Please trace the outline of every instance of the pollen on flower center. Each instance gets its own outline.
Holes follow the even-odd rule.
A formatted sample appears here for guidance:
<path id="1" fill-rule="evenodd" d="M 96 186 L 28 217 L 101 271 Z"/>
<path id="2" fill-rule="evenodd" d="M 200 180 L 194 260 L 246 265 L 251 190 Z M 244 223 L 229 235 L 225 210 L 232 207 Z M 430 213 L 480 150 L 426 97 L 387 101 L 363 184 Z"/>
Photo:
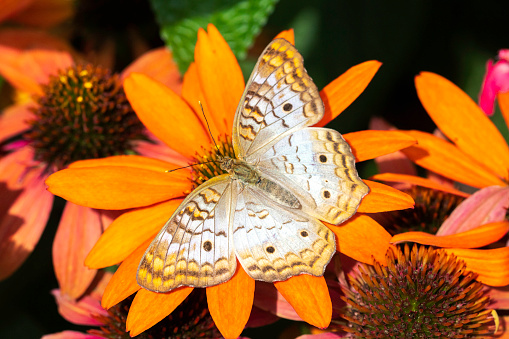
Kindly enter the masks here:
<path id="1" fill-rule="evenodd" d="M 201 164 L 193 167 L 193 175 L 191 179 L 195 184 L 195 188 L 207 180 L 219 175 L 226 173 L 225 171 L 220 168 L 220 163 L 218 159 L 221 156 L 226 156 L 231 158 L 235 158 L 234 150 L 232 144 L 230 136 L 219 137 L 217 141 L 217 148 L 213 143 L 209 149 L 202 148 L 202 151 L 197 153 L 192 164 Z"/>
<path id="2" fill-rule="evenodd" d="M 348 321 L 348 325 L 342 328 L 349 333 L 351 338 L 475 338 L 488 336 L 494 333 L 495 327 L 491 310 L 486 308 L 490 302 L 483 285 L 475 280 L 476 274 L 465 270 L 466 264 L 443 251 L 416 245 L 410 250 L 406 244 L 403 251 L 399 248 L 388 250 L 386 267 L 375 262 L 374 266 L 361 265 L 356 273 L 349 277 L 350 286 L 341 286 L 346 297 L 342 297 L 348 306 L 342 317 Z"/>
<path id="3" fill-rule="evenodd" d="M 38 104 L 33 110 L 35 117 L 30 121 L 31 129 L 24 137 L 28 139 L 35 151 L 36 159 L 45 163 L 48 169 L 53 170 L 61 169 L 73 161 L 92 158 L 96 158 L 126 153 L 131 150 L 131 141 L 142 138 L 143 127 L 127 100 L 118 76 L 103 68 L 90 65 L 77 65 L 65 70 L 60 71 L 58 75 L 51 77 L 48 83 L 43 88 L 45 94 L 37 99 Z"/>

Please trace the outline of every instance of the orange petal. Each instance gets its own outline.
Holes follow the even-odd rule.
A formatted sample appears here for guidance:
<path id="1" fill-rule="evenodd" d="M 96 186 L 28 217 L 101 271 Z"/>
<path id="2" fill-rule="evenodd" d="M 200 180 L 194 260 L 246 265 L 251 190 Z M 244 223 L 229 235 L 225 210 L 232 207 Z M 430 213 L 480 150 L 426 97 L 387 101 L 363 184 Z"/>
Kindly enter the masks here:
<path id="1" fill-rule="evenodd" d="M 193 289 L 192 287 L 181 287 L 168 293 L 157 293 L 142 289 L 137 294 L 134 299 L 130 308 L 126 323 L 126 330 L 130 332 L 130 336 L 134 337 L 156 324 L 176 309 L 187 297 L 191 293 Z"/>
<path id="2" fill-rule="evenodd" d="M 22 133 L 30 127 L 27 121 L 33 117 L 33 114 L 29 108 L 34 105 L 31 103 L 20 105 L 13 105 L 5 108 L 0 116 L 0 143 L 11 137 Z"/>
<path id="3" fill-rule="evenodd" d="M 410 183 L 410 184 L 442 191 L 454 194 L 460 196 L 467 197 L 471 195 L 460 191 L 450 187 L 441 184 L 432 180 L 411 175 L 392 173 L 383 173 L 372 176 L 370 179 L 378 180 L 383 181 L 403 183 Z"/>
<path id="4" fill-rule="evenodd" d="M 368 61 L 352 67 L 325 87 L 320 93 L 320 94 L 325 106 L 325 113 L 323 118 L 314 126 L 322 127 L 339 115 L 362 93 L 376 73 L 381 65 L 381 63 L 373 60 L 374 61 Z"/>
<path id="5" fill-rule="evenodd" d="M 336 234 L 337 250 L 340 252 L 358 261 L 365 263 L 372 264 L 374 259 L 385 265 L 385 255 L 390 245 L 391 235 L 379 224 L 367 215 L 359 214 L 355 214 L 352 218 L 339 226 L 324 223 Z"/>
<path id="6" fill-rule="evenodd" d="M 458 87 L 448 80 L 434 73 L 422 72 L 415 80 L 418 95 L 425 109 L 441 131 L 462 151 L 475 159 L 480 159 L 484 165 L 501 178 L 508 178 L 509 160 L 509 148 L 505 140 L 496 127 L 474 101 Z"/>
<path id="7" fill-rule="evenodd" d="M 0 281 L 11 275 L 16 269 L 20 267 L 36 246 L 45 227 L 50 213 L 53 201 L 53 196 L 45 190 L 45 186 L 43 181 L 40 177 L 43 173 L 39 171 L 29 174 L 35 177 L 26 182 L 26 187 L 21 190 L 11 190 L 5 187 L 5 181 L 0 182 L 0 203 L 1 208 L 0 229 Z M 1 175 L 5 169 L 1 165 L 0 171 Z M 10 160 L 6 156 L 3 160 Z"/>
<path id="8" fill-rule="evenodd" d="M 4 1 L 0 1 L 0 21 L 3 21 L 16 14 L 17 13 L 22 11 L 28 7 L 33 1 L 34 0 L 2 0 Z"/>
<path id="9" fill-rule="evenodd" d="M 198 112 L 197 115 L 204 126 L 208 125 L 215 140 L 219 140 L 220 137 L 224 137 L 225 130 L 223 130 L 224 122 L 221 117 L 212 116 L 212 112 L 207 102 L 202 88 L 200 83 L 198 71 L 196 63 L 191 63 L 184 76 L 182 91 L 182 96 L 187 102 L 189 106 L 193 107 L 194 112 Z M 200 104 L 200 102 L 203 107 L 203 113 Z"/>
<path id="10" fill-rule="evenodd" d="M 509 221 L 504 221 L 502 222 L 496 222 L 483 225 L 469 231 L 443 236 L 438 236 L 422 232 L 407 232 L 395 235 L 391 240 L 391 243 L 396 244 L 404 242 L 414 242 L 426 245 L 430 245 L 439 247 L 476 248 L 482 247 L 490 244 L 502 238 L 509 230 Z"/>
<path id="11" fill-rule="evenodd" d="M 386 155 L 410 146 L 415 144 L 418 142 L 412 137 L 403 132 L 397 131 L 364 130 L 364 131 L 355 132 L 342 135 L 351 147 L 357 162 L 363 161 L 375 158 L 379 156 Z"/>
<path id="12" fill-rule="evenodd" d="M 0 34 L 0 45 L 8 46 L 20 50 L 35 49 L 58 50 L 68 51 L 72 54 L 74 49 L 64 40 L 49 34 L 48 32 L 37 29 L 23 28 L 8 28 L 2 27 Z M 4 13 L 2 9 L 0 9 L 0 13 Z"/>
<path id="13" fill-rule="evenodd" d="M 195 60 L 199 76 L 200 83 L 203 90 L 206 101 L 214 120 L 220 123 L 216 126 L 224 133 L 230 134 L 232 130 L 234 115 L 239 102 L 244 90 L 245 85 L 242 73 L 239 65 L 233 53 L 227 43 L 214 25 L 208 24 L 208 35 L 203 29 L 199 29 L 198 34 L 198 40 L 195 49 Z"/>
<path id="14" fill-rule="evenodd" d="M 142 257 L 153 239 L 149 239 L 142 244 L 126 258 L 118 268 L 105 289 L 101 303 L 103 308 L 108 309 L 126 298 L 140 289 L 142 288 L 137 284 L 136 277 L 137 270 Z"/>
<path id="15" fill-rule="evenodd" d="M 489 286 L 505 286 L 509 284 L 509 247 L 505 247 L 501 248 L 484 250 L 470 249 L 443 249 L 447 253 L 451 253 L 455 255 L 466 263 L 467 269 L 479 274 L 479 278 L 475 279 Z"/>
<path id="16" fill-rule="evenodd" d="M 177 66 L 172 57 L 172 54 L 167 47 L 161 47 L 149 51 L 139 57 L 133 62 L 125 68 L 121 75 L 121 79 L 123 80 L 130 74 L 134 72 L 138 73 L 142 73 L 162 83 L 171 89 L 176 93 L 180 95 L 182 88 L 182 79 Z"/>
<path id="17" fill-rule="evenodd" d="M 68 52 L 49 50 L 36 50 L 20 51 L 4 46 L 0 46 L 0 74 L 12 85 L 18 89 L 33 94 L 44 95 L 40 85 L 48 82 L 50 75 L 54 75 L 61 69 L 66 69 L 74 64 L 72 57 Z"/>
<path id="18" fill-rule="evenodd" d="M 164 85 L 143 74 L 133 73 L 124 80 L 124 89 L 127 97 L 131 105 L 141 121 L 153 134 L 167 144 L 171 148 L 188 157 L 194 156 L 201 146 L 208 147 L 210 143 L 208 132 L 194 112 L 176 93 Z"/>
<path id="19" fill-rule="evenodd" d="M 181 167 L 181 165 L 170 163 L 162 160 L 136 155 L 120 155 L 118 156 L 113 156 L 104 158 L 96 159 L 81 160 L 70 164 L 69 167 L 74 169 L 79 168 L 90 168 L 106 166 L 122 166 L 150 170 L 160 172 L 166 172 Z M 190 176 L 190 172 L 185 170 L 179 171 L 171 172 L 171 176 L 180 180 L 184 180 Z"/>
<path id="20" fill-rule="evenodd" d="M 498 104 L 505 121 L 507 127 L 508 125 L 509 127 L 509 92 L 504 92 L 506 93 L 498 93 L 497 98 Z"/>
<path id="21" fill-rule="evenodd" d="M 300 317 L 308 323 L 319 328 L 325 328 L 329 326 L 332 315 L 332 304 L 326 282 L 323 276 L 317 277 L 305 274 L 292 277 L 286 281 L 274 282 L 275 287 L 292 306 Z"/>
<path id="22" fill-rule="evenodd" d="M 70 203 L 66 203 L 55 237 L 53 244 L 53 262 L 56 276 L 60 287 L 61 293 L 67 295 L 73 299 L 77 299 L 86 291 L 96 274 L 96 270 L 91 270 L 84 265 L 84 261 L 85 257 L 102 233 L 102 226 L 99 212 L 95 210 Z"/>
<path id="23" fill-rule="evenodd" d="M 114 265 L 122 261 L 142 243 L 153 238 L 162 228 L 182 201 L 181 199 L 167 201 L 159 204 L 126 212 L 119 217 L 108 227 L 95 244 L 85 260 L 85 266 L 98 269 Z"/>
<path id="24" fill-rule="evenodd" d="M 56 25 L 66 20 L 71 18 L 74 13 L 74 5 L 72 1 L 52 0 L 35 0 L 27 8 L 10 18 L 9 21 L 11 21 L 30 26 L 35 26 L 43 28 L 48 28 Z"/>
<path id="25" fill-rule="evenodd" d="M 125 209 L 145 206 L 182 196 L 183 192 L 192 189 L 191 181 L 174 178 L 172 174 L 159 171 L 123 166 L 101 166 L 103 167 L 79 168 L 65 169 L 52 174 L 46 181 L 50 192 L 82 206 L 103 209 Z"/>
<path id="26" fill-rule="evenodd" d="M 253 303 L 255 287 L 255 280 L 248 276 L 237 260 L 237 270 L 231 279 L 224 283 L 214 286 L 206 288 L 208 307 L 215 324 L 221 333 L 226 339 L 239 337 L 249 319 Z"/>
<path id="27" fill-rule="evenodd" d="M 401 151 L 417 164 L 436 173 L 440 174 L 448 178 L 479 188 L 494 185 L 506 185 L 499 177 L 476 160 L 484 161 L 479 157 L 473 158 L 464 153 L 452 144 L 440 138 L 434 136 L 428 133 L 417 131 L 407 131 L 406 133 L 418 140 L 418 145 L 407 148 Z"/>
<path id="28" fill-rule="evenodd" d="M 294 30 L 292 27 L 291 29 L 285 30 L 279 33 L 274 39 L 281 38 L 285 39 L 291 43 L 293 45 L 295 45 Z"/>
<path id="29" fill-rule="evenodd" d="M 413 208 L 415 203 L 411 196 L 405 193 L 386 185 L 367 180 L 362 180 L 370 187 L 370 191 L 362 200 L 357 212 L 364 213 L 373 213 L 400 210 L 409 208 Z"/>

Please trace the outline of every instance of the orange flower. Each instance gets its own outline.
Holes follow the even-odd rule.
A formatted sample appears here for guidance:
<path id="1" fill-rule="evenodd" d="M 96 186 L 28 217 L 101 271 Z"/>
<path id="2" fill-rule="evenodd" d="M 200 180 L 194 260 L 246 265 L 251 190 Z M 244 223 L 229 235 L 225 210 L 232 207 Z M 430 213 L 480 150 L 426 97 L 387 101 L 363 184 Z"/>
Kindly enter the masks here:
<path id="1" fill-rule="evenodd" d="M 139 156 L 119 156 L 102 159 L 81 161 L 71 164 L 69 168 L 51 175 L 46 182 L 51 192 L 80 205 L 105 209 L 133 209 L 116 219 L 102 236 L 89 254 L 85 263 L 92 268 L 102 268 L 122 262 L 107 288 L 102 301 L 104 307 L 109 308 L 137 291 L 127 321 L 127 328 L 132 336 L 139 334 L 173 311 L 192 291 L 193 287 L 181 287 L 170 292 L 158 294 L 141 288 L 136 282 L 136 271 L 141 258 L 149 244 L 182 200 L 183 192 L 189 192 L 193 187 L 190 171 L 182 170 L 169 174 L 164 172 L 181 166 L 177 164 Z M 216 140 L 231 133 L 234 113 L 245 86 L 240 67 L 226 42 L 214 26 L 209 24 L 208 33 L 200 29 L 195 52 L 195 63 L 191 64 L 184 78 L 181 96 L 147 76 L 132 73 L 124 82 L 126 94 L 140 119 L 152 133 L 192 162 L 198 149 L 214 149 L 199 104 L 200 100 L 207 115 L 212 134 Z M 336 235 L 338 250 L 360 261 L 371 263 L 373 256 L 382 262 L 389 244 L 390 235 L 365 213 L 407 208 L 413 206 L 413 200 L 405 194 L 382 184 L 367 181 L 371 191 L 363 200 L 355 216 L 340 226 L 328 225 Z M 240 264 L 229 282 L 206 288 L 209 310 L 218 328 L 226 338 L 236 338 L 242 331 L 249 317 L 254 297 L 255 281 L 245 273 Z M 332 307 L 325 279 L 304 274 L 274 284 L 303 320 L 318 327 L 327 327 L 331 319 Z M 378 61 L 369 61 L 352 68 L 322 90 L 321 95 L 326 107 L 325 118 L 317 125 L 322 126 L 335 117 L 360 95 L 380 66 Z M 363 131 L 344 135 L 351 146 L 357 161 L 367 160 L 415 144 L 414 139 L 400 132 Z M 293 30 L 280 35 L 293 43 Z"/>
<path id="2" fill-rule="evenodd" d="M 0 34 L 0 73 L 16 90 L 18 102 L 6 108 L 0 117 L 0 148 L 8 154 L 0 158 L 0 194 L 2 202 L 0 212 L 0 279 L 4 279 L 12 274 L 24 261 L 32 251 L 41 236 L 49 216 L 54 197 L 46 191 L 44 181 L 47 176 L 60 162 L 53 163 L 44 158 L 44 147 L 36 146 L 43 138 L 34 137 L 34 128 L 44 120 L 41 114 L 43 103 L 48 111 L 57 111 L 65 105 L 53 105 L 47 102 L 50 95 L 59 96 L 58 92 L 51 92 L 50 80 L 59 74 L 66 80 L 62 73 L 76 67 L 74 54 L 65 43 L 42 32 L 18 30 L 2 30 Z M 53 260 L 55 271 L 62 293 L 72 298 L 77 298 L 85 292 L 97 272 L 83 266 L 85 257 L 111 220 L 111 213 L 87 208 L 69 203 L 65 208 L 56 234 L 53 249 Z M 171 61 L 168 51 L 160 49 L 148 53 L 126 70 L 123 76 L 132 71 L 145 71 L 149 74 L 156 75 L 162 72 L 146 67 L 147 59 L 154 59 L 169 70 L 161 75 L 167 75 L 172 69 L 169 65 Z M 151 154 L 155 151 L 145 143 L 137 141 L 132 147 L 145 154 Z M 60 124 L 47 127 L 52 131 L 67 134 Z M 174 77 L 165 77 L 169 80 L 174 79 L 178 72 L 173 64 Z M 65 153 L 69 150 L 64 146 L 57 153 Z M 69 97 L 59 97 L 61 103 Z M 78 129 L 83 128 L 77 120 Z M 123 102 L 128 105 L 125 96 Z M 136 120 L 136 116 L 132 113 L 132 117 Z"/>
<path id="3" fill-rule="evenodd" d="M 436 236 L 419 232 L 412 232 L 396 235 L 390 242 L 395 243 L 409 241 L 446 248 L 446 252 L 453 253 L 467 263 L 467 268 L 479 274 L 479 281 L 492 286 L 505 286 L 509 284 L 509 247 L 485 250 L 474 249 L 493 243 L 505 235 L 509 229 L 509 223 L 504 219 L 509 201 L 509 147 L 501 134 L 477 104 L 462 90 L 446 79 L 436 74 L 423 72 L 415 80 L 418 95 L 424 107 L 439 129 L 449 141 L 431 134 L 419 131 L 406 131 L 407 135 L 414 137 L 419 143 L 401 151 L 416 164 L 450 180 L 481 189 L 461 204 L 444 223 Z M 435 181 L 410 175 L 390 173 L 384 173 L 372 177 L 379 180 L 410 183 L 465 196 L 469 195 Z M 507 124 L 509 117 L 509 108 L 504 103 L 508 94 L 499 94 L 499 103 Z"/>
<path id="4" fill-rule="evenodd" d="M 48 28 L 56 25 L 68 19 L 73 15 L 74 9 L 74 5 L 72 1 L 66 0 L 4 0 L 0 2 L 0 21 L 4 21 L 17 23 L 25 25 L 43 28 Z"/>

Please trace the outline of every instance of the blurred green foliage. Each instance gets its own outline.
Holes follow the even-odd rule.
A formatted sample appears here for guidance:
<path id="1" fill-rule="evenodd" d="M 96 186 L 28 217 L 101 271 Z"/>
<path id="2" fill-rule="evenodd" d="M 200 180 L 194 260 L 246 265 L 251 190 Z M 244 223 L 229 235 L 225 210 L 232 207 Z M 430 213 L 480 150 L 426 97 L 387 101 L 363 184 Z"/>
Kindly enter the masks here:
<path id="1" fill-rule="evenodd" d="M 267 20 L 268 16 L 272 11 L 278 0 L 218 0 L 210 1 L 192 0 L 188 1 L 172 0 L 151 0 L 152 6 L 161 30 L 161 36 L 168 47 L 172 50 L 173 56 L 183 74 L 190 64 L 194 59 L 194 46 L 197 40 L 197 32 L 200 27 L 206 28 L 208 23 L 213 23 L 221 33 L 239 59 L 245 59 L 246 51 Z"/>

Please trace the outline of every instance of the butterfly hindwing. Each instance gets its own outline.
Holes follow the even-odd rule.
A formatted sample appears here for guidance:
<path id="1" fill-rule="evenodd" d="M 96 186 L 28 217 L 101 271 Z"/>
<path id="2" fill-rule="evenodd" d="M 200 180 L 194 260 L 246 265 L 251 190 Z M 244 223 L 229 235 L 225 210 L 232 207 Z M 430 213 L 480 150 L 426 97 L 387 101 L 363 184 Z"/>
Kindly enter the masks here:
<path id="1" fill-rule="evenodd" d="M 368 193 L 369 189 L 359 177 L 355 168 L 355 159 L 348 144 L 344 140 L 340 133 L 332 129 L 308 127 L 297 131 L 279 140 L 259 158 L 258 168 L 263 172 L 289 187 L 302 203 L 304 212 L 333 224 L 338 224 L 349 218 L 355 213 L 362 198 Z"/>
<path id="2" fill-rule="evenodd" d="M 177 209 L 169 220 L 150 245 L 140 263 L 137 274 L 138 284 L 146 289 L 157 292 L 165 292 L 182 285 L 201 287 L 211 286 L 229 280 L 236 270 L 236 261 L 233 243 L 233 239 L 230 234 L 231 229 L 233 200 L 231 180 L 230 175 L 223 175 L 209 180 L 193 191 Z"/>
<path id="3" fill-rule="evenodd" d="M 233 236 L 237 257 L 244 269 L 252 278 L 268 282 L 281 281 L 302 273 L 321 276 L 335 251 L 335 237 L 331 230 L 315 218 L 299 213 L 298 209 L 291 209 L 272 202 L 270 198 L 260 191 L 252 187 L 245 187 L 238 196 L 233 223 Z"/>
<path id="4" fill-rule="evenodd" d="M 239 104 L 235 118 L 233 132 L 233 144 L 237 158 L 246 160 L 249 156 L 289 131 L 311 125 L 319 121 L 323 116 L 324 108 L 317 88 L 303 66 L 303 58 L 293 45 L 284 39 L 275 39 L 269 44 L 260 57 L 248 82 L 243 96 Z"/>

